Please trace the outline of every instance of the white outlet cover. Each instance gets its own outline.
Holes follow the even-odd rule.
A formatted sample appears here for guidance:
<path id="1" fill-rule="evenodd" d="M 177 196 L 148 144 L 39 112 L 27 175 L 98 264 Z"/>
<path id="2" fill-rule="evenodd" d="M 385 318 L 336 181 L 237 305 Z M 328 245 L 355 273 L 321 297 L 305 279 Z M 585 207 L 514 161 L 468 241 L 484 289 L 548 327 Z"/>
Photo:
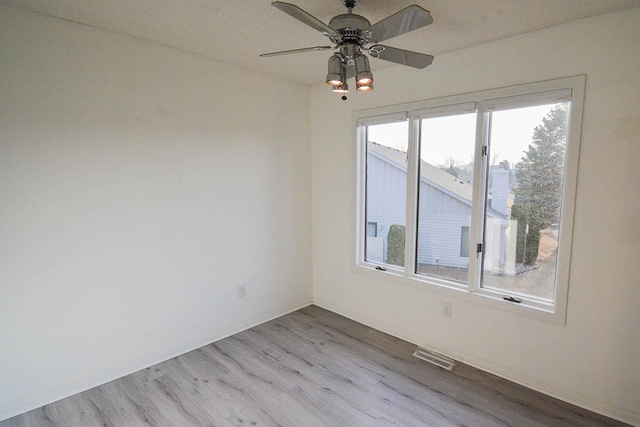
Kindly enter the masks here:
<path id="1" fill-rule="evenodd" d="M 442 306 L 442 316 L 447 317 L 451 317 L 451 304 L 449 303 L 443 303 Z"/>

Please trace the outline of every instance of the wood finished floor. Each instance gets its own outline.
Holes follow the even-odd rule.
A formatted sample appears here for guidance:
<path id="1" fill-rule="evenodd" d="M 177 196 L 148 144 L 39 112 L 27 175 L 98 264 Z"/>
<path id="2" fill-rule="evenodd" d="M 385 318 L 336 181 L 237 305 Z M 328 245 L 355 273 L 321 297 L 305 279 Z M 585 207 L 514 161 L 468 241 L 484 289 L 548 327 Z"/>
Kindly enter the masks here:
<path id="1" fill-rule="evenodd" d="M 618 422 L 538 393 L 460 363 L 451 373 L 412 357 L 413 345 L 315 306 L 310 306 L 298 311 L 112 382 L 1 422 L 0 427 L 19 426 L 62 426 L 66 427 L 121 426 L 376 426 L 625 426 Z"/>

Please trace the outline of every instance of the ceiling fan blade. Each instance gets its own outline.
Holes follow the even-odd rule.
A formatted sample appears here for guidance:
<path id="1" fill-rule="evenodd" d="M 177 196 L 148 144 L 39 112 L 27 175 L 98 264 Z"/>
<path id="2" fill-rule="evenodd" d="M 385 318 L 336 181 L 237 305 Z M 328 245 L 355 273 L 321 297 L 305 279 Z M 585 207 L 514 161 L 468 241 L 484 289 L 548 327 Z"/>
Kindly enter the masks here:
<path id="1" fill-rule="evenodd" d="M 306 52 L 313 51 L 320 51 L 329 50 L 333 48 L 330 46 L 317 46 L 313 47 L 303 48 L 281 51 L 273 52 L 270 53 L 260 54 L 260 57 L 268 57 L 284 55 L 291 54 Z"/>
<path id="2" fill-rule="evenodd" d="M 375 43 L 386 40 L 391 38 L 417 29 L 431 24 L 433 19 L 429 11 L 417 5 L 412 5 L 372 25 L 364 31 L 371 33 L 372 38 L 371 42 Z"/>
<path id="3" fill-rule="evenodd" d="M 433 62 L 434 58 L 433 56 L 412 51 L 381 45 L 375 45 L 370 48 L 368 53 L 373 57 L 403 65 L 421 69 L 425 68 Z"/>
<path id="4" fill-rule="evenodd" d="M 296 19 L 328 36 L 336 35 L 335 30 L 330 27 L 297 6 L 292 4 L 278 1 L 274 1 L 272 5 Z"/>

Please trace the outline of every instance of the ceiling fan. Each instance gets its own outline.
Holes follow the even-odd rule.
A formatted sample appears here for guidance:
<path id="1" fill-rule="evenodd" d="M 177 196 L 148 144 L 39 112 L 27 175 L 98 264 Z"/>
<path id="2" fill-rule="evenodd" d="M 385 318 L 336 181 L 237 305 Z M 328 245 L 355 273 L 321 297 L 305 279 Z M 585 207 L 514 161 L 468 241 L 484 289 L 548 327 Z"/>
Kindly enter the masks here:
<path id="1" fill-rule="evenodd" d="M 373 77 L 366 53 L 372 57 L 420 69 L 424 68 L 431 64 L 434 56 L 378 44 L 380 42 L 405 33 L 427 26 L 433 22 L 430 12 L 417 5 L 412 5 L 372 25 L 365 17 L 352 13 L 359 0 L 341 0 L 347 8 L 349 13 L 334 16 L 327 25 L 295 5 L 275 0 L 272 5 L 296 19 L 327 36 L 334 46 L 318 46 L 267 53 L 259 56 L 268 57 L 312 51 L 337 50 L 329 59 L 326 81 L 332 87 L 334 92 L 343 93 L 348 92 L 348 79 L 355 76 L 358 91 L 369 91 L 373 89 Z"/>

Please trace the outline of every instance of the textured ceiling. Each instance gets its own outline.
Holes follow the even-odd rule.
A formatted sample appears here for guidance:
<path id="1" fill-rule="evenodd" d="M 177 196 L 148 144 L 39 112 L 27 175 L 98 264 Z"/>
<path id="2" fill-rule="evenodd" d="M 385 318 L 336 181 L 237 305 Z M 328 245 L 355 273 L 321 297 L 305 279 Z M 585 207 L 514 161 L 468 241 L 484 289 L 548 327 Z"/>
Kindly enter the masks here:
<path id="1" fill-rule="evenodd" d="M 268 0 L 0 0 L 0 3 L 21 7 L 59 18 L 132 36 L 180 49 L 307 85 L 323 83 L 330 52 L 312 52 L 267 58 L 259 58 L 260 53 L 329 44 L 326 37 L 273 7 Z M 640 0 L 360 0 L 354 11 L 374 23 L 412 4 L 418 4 L 431 12 L 435 22 L 429 26 L 383 42 L 388 45 L 435 55 L 449 52 L 616 10 L 640 6 Z M 295 4 L 327 24 L 333 16 L 347 12 L 340 0 L 286 0 Z M 371 60 L 373 70 L 396 65 L 380 60 Z"/>

